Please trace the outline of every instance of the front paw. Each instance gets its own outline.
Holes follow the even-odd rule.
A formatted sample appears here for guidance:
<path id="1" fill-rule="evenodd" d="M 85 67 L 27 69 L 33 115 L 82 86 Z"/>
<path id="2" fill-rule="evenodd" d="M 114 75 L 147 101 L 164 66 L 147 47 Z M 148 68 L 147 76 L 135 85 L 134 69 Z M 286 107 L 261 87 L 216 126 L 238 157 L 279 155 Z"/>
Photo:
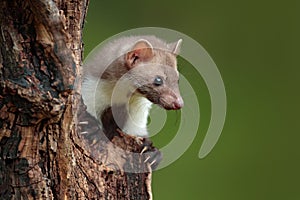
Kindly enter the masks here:
<path id="1" fill-rule="evenodd" d="M 152 142 L 148 139 L 145 139 L 144 144 L 143 142 L 143 147 L 140 153 L 141 156 L 143 157 L 144 163 L 149 164 L 152 170 L 152 171 L 156 169 L 161 161 L 162 161 L 163 156 L 162 154 L 156 147 L 152 146 Z"/>

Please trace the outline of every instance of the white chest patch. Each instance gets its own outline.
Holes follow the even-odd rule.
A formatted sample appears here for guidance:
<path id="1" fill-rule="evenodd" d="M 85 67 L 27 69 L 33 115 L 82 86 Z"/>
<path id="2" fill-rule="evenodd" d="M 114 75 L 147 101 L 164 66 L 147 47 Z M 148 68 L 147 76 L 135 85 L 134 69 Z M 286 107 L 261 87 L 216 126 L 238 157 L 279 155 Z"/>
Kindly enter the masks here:
<path id="1" fill-rule="evenodd" d="M 152 104 L 149 100 L 144 97 L 137 95 L 133 94 L 129 99 L 125 97 L 128 94 L 123 91 L 117 89 L 117 93 L 115 90 L 115 84 L 111 82 L 102 80 L 96 80 L 91 78 L 84 82 L 83 86 L 83 99 L 87 107 L 87 111 L 95 117 L 99 119 L 99 117 L 104 110 L 109 107 L 113 105 L 119 106 L 120 105 L 126 105 L 128 114 L 123 128 L 122 129 L 125 133 L 137 136 L 148 136 L 147 125 L 148 117 L 150 108 Z M 98 85 L 97 90 L 95 85 Z M 102 125 L 100 120 L 101 127 Z"/>
<path id="2" fill-rule="evenodd" d="M 147 125 L 148 118 L 149 112 L 150 109 L 152 104 L 150 101 L 143 97 L 138 96 L 134 96 L 130 99 L 129 106 L 129 116 L 127 120 L 123 129 L 123 131 L 129 134 L 137 136 L 148 136 Z"/>

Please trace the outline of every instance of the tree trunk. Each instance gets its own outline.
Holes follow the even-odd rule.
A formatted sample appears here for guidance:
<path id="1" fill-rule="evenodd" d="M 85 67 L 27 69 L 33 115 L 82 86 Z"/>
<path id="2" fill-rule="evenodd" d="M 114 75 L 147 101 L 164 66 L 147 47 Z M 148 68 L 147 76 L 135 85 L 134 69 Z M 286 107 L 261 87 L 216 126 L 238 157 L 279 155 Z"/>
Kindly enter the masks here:
<path id="1" fill-rule="evenodd" d="M 143 162 L 149 154 L 142 153 L 147 146 L 147 152 L 158 152 L 148 140 L 129 136 L 115 129 L 113 136 L 107 137 L 101 132 L 95 119 L 85 112 L 85 108 L 80 99 L 80 69 L 82 61 L 82 31 L 88 0 L 1 0 L 0 5 L 0 166 L 0 199 L 151 199 L 151 171 L 149 162 Z"/>

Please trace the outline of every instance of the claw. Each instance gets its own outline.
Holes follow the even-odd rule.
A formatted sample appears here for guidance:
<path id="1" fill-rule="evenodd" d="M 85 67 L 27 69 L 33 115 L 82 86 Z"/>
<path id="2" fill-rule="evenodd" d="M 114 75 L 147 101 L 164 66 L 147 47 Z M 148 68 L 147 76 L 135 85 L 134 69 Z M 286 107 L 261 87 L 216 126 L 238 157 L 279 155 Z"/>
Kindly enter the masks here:
<path id="1" fill-rule="evenodd" d="M 143 140 L 142 142 L 143 138 L 141 137 L 135 137 L 135 141 L 136 141 L 138 145 L 142 145 L 143 144 Z"/>
<path id="2" fill-rule="evenodd" d="M 140 153 L 141 156 L 142 154 L 149 148 L 145 146 Z"/>
<path id="3" fill-rule="evenodd" d="M 150 167 L 151 166 L 156 162 L 156 159 L 154 160 L 150 163 Z"/>
<path id="4" fill-rule="evenodd" d="M 88 123 L 88 121 L 83 121 L 79 122 L 79 125 L 87 125 Z"/>
<path id="5" fill-rule="evenodd" d="M 148 156 L 144 161 L 145 164 L 150 158 L 150 156 Z"/>

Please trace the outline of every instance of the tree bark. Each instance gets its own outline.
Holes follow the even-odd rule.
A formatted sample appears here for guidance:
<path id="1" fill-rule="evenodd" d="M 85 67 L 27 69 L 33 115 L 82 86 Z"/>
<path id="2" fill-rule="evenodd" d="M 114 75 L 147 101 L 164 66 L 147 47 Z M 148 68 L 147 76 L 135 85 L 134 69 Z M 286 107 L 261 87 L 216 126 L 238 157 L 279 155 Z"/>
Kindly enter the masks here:
<path id="1" fill-rule="evenodd" d="M 147 139 L 131 137 L 117 130 L 109 137 L 101 132 L 95 119 L 86 112 L 80 97 L 80 81 L 82 58 L 82 30 L 89 0 L 1 0 L 0 5 L 0 192 L 0 199 L 152 199 L 151 188 L 151 170 L 149 162 L 144 161 L 150 154 L 144 153 L 145 146 L 148 152 L 160 154 Z"/>

